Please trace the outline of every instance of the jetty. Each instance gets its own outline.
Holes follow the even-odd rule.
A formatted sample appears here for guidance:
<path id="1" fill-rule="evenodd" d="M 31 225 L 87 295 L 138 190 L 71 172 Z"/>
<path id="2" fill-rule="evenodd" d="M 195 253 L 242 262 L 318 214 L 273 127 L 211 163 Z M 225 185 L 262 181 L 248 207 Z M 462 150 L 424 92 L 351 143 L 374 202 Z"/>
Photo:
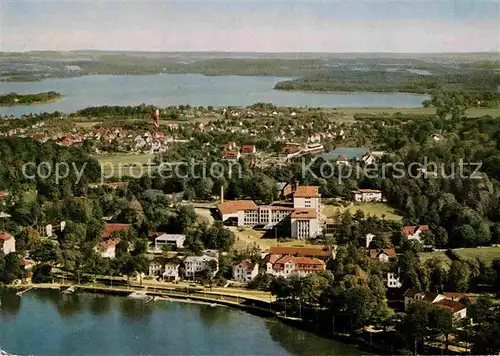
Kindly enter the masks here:
<path id="1" fill-rule="evenodd" d="M 77 286 L 73 285 L 71 286 L 65 290 L 64 289 L 63 294 L 70 294 L 76 291 L 76 287 Z"/>
<path id="2" fill-rule="evenodd" d="M 26 289 L 21 291 L 20 291 L 16 293 L 17 296 L 21 296 L 25 293 L 35 288 L 34 286 L 31 286 Z"/>

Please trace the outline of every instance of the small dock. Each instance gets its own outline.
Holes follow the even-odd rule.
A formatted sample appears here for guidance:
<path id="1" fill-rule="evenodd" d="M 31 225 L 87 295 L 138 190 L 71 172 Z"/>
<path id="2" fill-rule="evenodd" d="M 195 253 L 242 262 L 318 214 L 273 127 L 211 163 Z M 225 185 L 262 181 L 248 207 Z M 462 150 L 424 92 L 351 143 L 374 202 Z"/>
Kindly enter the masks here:
<path id="1" fill-rule="evenodd" d="M 31 286 L 26 289 L 21 291 L 20 291 L 16 293 L 17 296 L 21 296 L 25 293 L 35 288 L 34 286 Z"/>
<path id="2" fill-rule="evenodd" d="M 76 291 L 76 286 L 73 285 L 71 286 L 65 290 L 64 289 L 63 294 L 70 294 Z"/>

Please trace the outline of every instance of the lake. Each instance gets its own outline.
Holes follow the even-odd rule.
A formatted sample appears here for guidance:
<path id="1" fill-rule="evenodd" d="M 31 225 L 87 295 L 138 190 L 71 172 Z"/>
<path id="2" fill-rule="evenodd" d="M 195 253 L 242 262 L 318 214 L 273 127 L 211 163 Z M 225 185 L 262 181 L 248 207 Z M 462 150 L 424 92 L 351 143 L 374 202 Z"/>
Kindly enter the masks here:
<path id="1" fill-rule="evenodd" d="M 403 93 L 320 93 L 294 92 L 273 90 L 275 83 L 292 78 L 236 76 L 207 76 L 191 74 L 156 74 L 152 75 L 106 75 L 53 79 L 48 79 L 38 82 L 0 82 L 0 93 L 33 93 L 55 91 L 65 95 L 63 99 L 53 103 L 31 106 L 0 107 L 0 115 L 23 115 L 21 114 L 59 111 L 69 113 L 90 106 L 113 105 L 138 105 L 142 103 L 164 107 L 172 105 L 188 104 L 192 106 L 245 106 L 260 102 L 272 103 L 279 106 L 312 107 L 420 107 L 422 102 L 428 96 Z"/>
<path id="2" fill-rule="evenodd" d="M 0 289 L 0 348 L 12 354 L 23 355 L 173 355 L 362 355 L 361 351 L 352 346 L 323 338 L 285 325 L 275 320 L 257 317 L 244 312 L 227 308 L 175 302 L 157 301 L 146 305 L 141 301 L 115 296 L 80 293 L 65 295 L 55 290 L 33 290 L 18 298 L 13 290 Z"/>

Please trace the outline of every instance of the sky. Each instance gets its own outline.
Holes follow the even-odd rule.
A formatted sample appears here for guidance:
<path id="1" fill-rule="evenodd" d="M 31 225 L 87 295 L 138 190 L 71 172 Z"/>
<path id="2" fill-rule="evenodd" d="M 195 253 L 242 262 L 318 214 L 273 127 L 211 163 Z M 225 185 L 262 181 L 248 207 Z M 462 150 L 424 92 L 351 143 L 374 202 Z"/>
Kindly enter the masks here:
<path id="1" fill-rule="evenodd" d="M 57 50 L 91 49 L 104 50 L 265 52 L 387 52 L 410 53 L 449 52 L 483 52 L 500 51 L 500 0 L 360 0 L 313 1 L 297 0 L 279 0 L 229 1 L 199 0 L 195 1 L 143 0 L 57 0 L 1 0 L 1 21 L 0 34 L 2 51 Z"/>

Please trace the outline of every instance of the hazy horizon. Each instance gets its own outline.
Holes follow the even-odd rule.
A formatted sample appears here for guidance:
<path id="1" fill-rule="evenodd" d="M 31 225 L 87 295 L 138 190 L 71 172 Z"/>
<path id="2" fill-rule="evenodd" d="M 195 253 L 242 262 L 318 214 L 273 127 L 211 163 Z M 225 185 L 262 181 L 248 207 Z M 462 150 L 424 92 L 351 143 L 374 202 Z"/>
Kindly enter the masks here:
<path id="1" fill-rule="evenodd" d="M 450 53 L 495 53 L 500 51 L 500 4 L 496 1 L 443 0 L 419 1 L 396 0 L 388 2 L 379 0 L 314 2 L 298 0 L 285 0 L 268 2 L 222 1 L 126 1 L 78 1 L 70 0 L 8 1 L 2 0 L 2 52 L 62 51 L 201 52 L 240 53 L 329 53 L 334 54 L 367 53 L 431 54 Z"/>

